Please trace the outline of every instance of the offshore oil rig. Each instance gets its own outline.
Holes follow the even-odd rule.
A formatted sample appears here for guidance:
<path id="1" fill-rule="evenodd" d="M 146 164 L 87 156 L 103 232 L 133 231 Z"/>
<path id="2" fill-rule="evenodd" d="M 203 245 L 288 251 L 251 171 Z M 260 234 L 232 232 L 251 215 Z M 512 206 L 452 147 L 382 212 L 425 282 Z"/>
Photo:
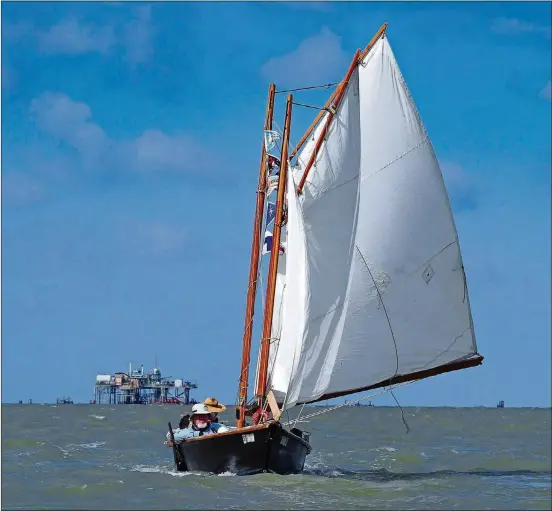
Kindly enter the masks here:
<path id="1" fill-rule="evenodd" d="M 107 374 L 97 374 L 94 389 L 94 398 L 90 403 L 95 404 L 192 404 L 197 402 L 190 398 L 190 389 L 197 389 L 197 383 L 193 381 L 185 381 L 181 379 L 171 379 L 171 377 L 162 377 L 160 369 L 155 368 L 145 373 L 143 364 L 138 370 L 133 370 L 130 362 L 128 372 L 118 372 L 113 375 Z"/>

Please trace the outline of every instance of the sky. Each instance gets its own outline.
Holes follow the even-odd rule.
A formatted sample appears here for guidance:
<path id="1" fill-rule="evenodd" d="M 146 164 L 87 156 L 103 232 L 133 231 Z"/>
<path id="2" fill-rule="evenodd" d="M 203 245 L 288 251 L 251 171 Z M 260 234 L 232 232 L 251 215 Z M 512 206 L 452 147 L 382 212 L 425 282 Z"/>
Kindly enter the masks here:
<path id="1" fill-rule="evenodd" d="M 152 369 L 157 359 L 163 375 L 197 381 L 196 400 L 211 396 L 233 405 L 237 392 L 257 176 L 268 85 L 273 80 L 280 90 L 340 81 L 356 49 L 365 46 L 384 21 L 389 22 L 388 38 L 440 161 L 455 216 L 466 271 L 479 352 L 486 358 L 480 367 L 433 377 L 395 392 L 403 406 L 493 406 L 502 398 L 507 406 L 551 406 L 550 227 L 551 123 L 551 3 L 150 3 L 2 2 L 2 142 L 2 402 L 26 401 L 51 402 L 65 394 L 82 403 L 92 399 L 95 374 L 125 371 L 129 362 Z M 297 141 L 317 112 L 296 106 L 291 141 Z M 331 90 L 297 93 L 294 100 L 321 106 Z M 276 102 L 276 123 L 283 126 L 283 93 Z M 394 404 L 389 395 L 374 399 L 374 404 Z M 257 321 L 253 346 L 259 345 L 261 321 Z"/>

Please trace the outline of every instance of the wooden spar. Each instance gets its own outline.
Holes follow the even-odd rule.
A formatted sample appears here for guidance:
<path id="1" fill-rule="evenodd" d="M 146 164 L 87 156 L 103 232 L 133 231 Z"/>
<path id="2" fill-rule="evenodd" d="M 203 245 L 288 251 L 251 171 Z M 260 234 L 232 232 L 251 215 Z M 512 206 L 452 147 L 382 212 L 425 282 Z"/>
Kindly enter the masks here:
<path id="1" fill-rule="evenodd" d="M 386 21 L 376 33 L 363 51 L 357 51 L 344 79 L 337 88 L 324 106 L 324 110 L 321 110 L 300 141 L 291 156 L 292 158 L 297 153 L 320 120 L 328 107 L 330 110 L 325 125 L 313 151 L 309 160 L 297 189 L 297 193 L 301 194 L 310 169 L 314 163 L 317 154 L 322 144 L 330 124 L 336 112 L 339 107 L 352 73 L 356 67 L 365 57 L 376 43 L 386 31 L 388 23 Z M 331 108 L 329 105 L 333 102 Z"/>
<path id="2" fill-rule="evenodd" d="M 373 37 L 366 47 L 362 52 L 359 57 L 359 62 L 361 62 L 366 56 L 375 44 L 379 39 L 385 32 L 387 28 L 388 23 L 386 21 L 380 28 L 376 34 Z"/>
<path id="3" fill-rule="evenodd" d="M 325 394 L 317 399 L 307 402 L 309 403 L 341 397 L 352 394 L 389 386 L 423 379 L 445 373 L 474 367 L 482 364 L 484 357 L 478 354 L 477 356 L 467 359 L 449 363 L 433 368 L 419 371 L 403 375 L 398 375 L 392 378 L 387 379 L 372 385 L 354 389 L 343 391 Z M 301 402 L 295 405 L 300 405 L 305 404 Z"/>
<path id="4" fill-rule="evenodd" d="M 325 122 L 324 126 L 309 160 L 299 184 L 297 188 L 297 195 L 301 194 L 304 185 L 310 170 L 314 162 L 327 133 L 330 124 L 337 110 L 338 109 L 351 76 L 357 66 L 360 53 L 360 50 L 357 50 L 347 72 L 344 80 L 339 86 L 335 97 Z"/>
<path id="5" fill-rule="evenodd" d="M 246 310 L 242 349 L 242 358 L 240 375 L 237 426 L 239 428 L 243 427 L 245 419 L 245 410 L 247 402 L 247 394 L 253 326 L 253 319 L 258 277 L 259 265 L 260 239 L 261 235 L 265 201 L 265 193 L 267 181 L 266 149 L 263 136 L 260 167 L 259 174 L 256 206 L 253 229 L 252 247 L 250 260 L 249 281 L 247 293 Z M 275 90 L 275 84 L 269 86 L 264 129 L 272 130 Z"/>
<path id="6" fill-rule="evenodd" d="M 287 175 L 289 161 L 288 152 L 293 95 L 289 94 L 287 98 L 285 123 L 284 126 L 281 159 L 281 165 L 278 183 L 277 196 L 273 235 L 266 294 L 264 320 L 261 347 L 261 353 L 259 363 L 259 372 L 256 393 L 256 397 L 260 400 L 265 396 L 267 383 L 268 371 L 268 360 L 269 356 L 274 305 L 276 282 L 278 263 L 285 194 Z"/>
<path id="7" fill-rule="evenodd" d="M 290 159 L 292 159 L 302 147 L 305 142 L 312 132 L 315 127 L 329 107 L 331 103 L 334 99 L 339 89 L 339 84 L 338 86 L 331 95 L 328 99 L 323 107 L 317 115 L 301 139 L 300 139 L 295 148 L 290 155 Z"/>

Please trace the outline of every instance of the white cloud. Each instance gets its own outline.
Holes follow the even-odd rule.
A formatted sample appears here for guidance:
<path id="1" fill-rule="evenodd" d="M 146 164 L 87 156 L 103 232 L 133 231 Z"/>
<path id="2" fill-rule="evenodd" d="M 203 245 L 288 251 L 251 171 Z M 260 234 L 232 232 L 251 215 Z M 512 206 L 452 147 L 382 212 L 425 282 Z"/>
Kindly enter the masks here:
<path id="1" fill-rule="evenodd" d="M 284 86 L 288 86 L 291 83 L 299 87 L 303 86 L 320 84 L 340 77 L 339 73 L 348 65 L 348 55 L 341 49 L 340 38 L 324 26 L 318 34 L 302 41 L 296 49 L 283 55 L 272 58 L 262 66 L 261 73 L 266 80 L 276 81 Z"/>
<path id="2" fill-rule="evenodd" d="M 38 33 L 38 44 L 39 48 L 43 53 L 50 54 L 62 54 L 75 55 L 93 52 L 98 52 L 104 54 L 115 44 L 115 38 L 114 27 L 110 25 L 98 26 L 84 23 L 75 18 L 68 18 L 60 21 L 45 31 Z"/>
<path id="3" fill-rule="evenodd" d="M 201 146 L 189 136 L 183 134 L 169 135 L 157 130 L 147 130 L 133 140 L 120 143 L 116 149 L 116 156 L 123 165 L 127 165 L 136 171 L 154 171 L 158 170 L 175 171 L 191 171 L 205 160 L 205 152 Z"/>
<path id="4" fill-rule="evenodd" d="M 491 30 L 497 33 L 509 35 L 518 35 L 528 33 L 540 34 L 546 37 L 550 38 L 550 26 L 538 25 L 516 18 L 509 18 L 501 17 L 493 20 L 491 27 Z"/>
<path id="5" fill-rule="evenodd" d="M 30 110 L 39 129 L 74 148 L 81 157 L 85 165 L 107 168 L 145 172 L 150 171 L 192 171 L 213 163 L 202 145 L 186 134 L 169 134 L 156 130 L 146 130 L 139 136 L 130 140 L 115 140 L 110 138 L 101 126 L 92 121 L 92 111 L 86 103 L 74 101 L 63 93 L 46 92 L 31 101 Z"/>
<path id="6" fill-rule="evenodd" d="M 152 17 L 151 5 L 141 5 L 131 8 L 124 21 L 105 23 L 107 24 L 89 23 L 77 17 L 65 17 L 45 30 L 36 29 L 29 22 L 21 22 L 14 24 L 5 24 L 2 28 L 2 41 L 10 43 L 20 43 L 24 41 L 31 41 L 37 44 L 39 51 L 44 55 L 79 55 L 89 53 L 99 53 L 105 55 L 118 46 L 124 53 L 126 61 L 135 64 L 148 61 L 154 53 L 154 41 L 155 29 Z"/>
<path id="7" fill-rule="evenodd" d="M 541 90 L 539 96 L 544 99 L 551 100 L 552 98 L 552 83 L 550 80 L 547 85 Z"/>
<path id="8" fill-rule="evenodd" d="M 81 102 L 76 102 L 64 94 L 47 92 L 31 101 L 30 111 L 34 117 L 39 128 L 45 132 L 65 142 L 77 150 L 85 160 L 97 160 L 97 157 L 106 151 L 109 143 L 108 137 L 100 126 L 90 121 L 91 113 L 89 106 Z"/>

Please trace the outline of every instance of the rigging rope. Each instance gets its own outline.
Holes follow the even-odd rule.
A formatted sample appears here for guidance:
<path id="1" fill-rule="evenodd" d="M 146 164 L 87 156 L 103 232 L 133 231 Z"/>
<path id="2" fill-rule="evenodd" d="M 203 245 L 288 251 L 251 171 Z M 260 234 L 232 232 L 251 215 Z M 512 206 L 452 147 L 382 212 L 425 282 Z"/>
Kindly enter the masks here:
<path id="1" fill-rule="evenodd" d="M 324 84 L 326 85 L 311 86 L 300 88 L 291 89 L 285 90 L 275 91 L 275 94 L 290 92 L 300 91 L 307 90 L 316 89 L 320 89 L 322 88 L 327 89 L 333 86 L 339 85 L 342 82 L 334 82 L 336 83 Z"/>
<path id="2" fill-rule="evenodd" d="M 306 104 L 296 102 L 292 102 L 293 105 L 300 106 L 308 108 L 317 110 L 321 110 L 325 111 L 330 112 L 330 109 L 328 108 L 322 107 L 318 107 Z"/>
<path id="3" fill-rule="evenodd" d="M 313 413 L 300 418 L 300 416 L 293 420 L 283 423 L 284 426 L 291 424 L 292 422 L 296 423 L 301 420 L 302 421 L 346 406 L 350 406 L 351 403 L 356 403 L 382 394 L 393 390 L 393 388 L 384 388 L 384 389 L 378 392 L 364 396 L 356 400 L 331 407 L 324 410 Z M 397 388 L 415 383 L 419 380 L 411 381 L 396 385 L 394 388 Z"/>

